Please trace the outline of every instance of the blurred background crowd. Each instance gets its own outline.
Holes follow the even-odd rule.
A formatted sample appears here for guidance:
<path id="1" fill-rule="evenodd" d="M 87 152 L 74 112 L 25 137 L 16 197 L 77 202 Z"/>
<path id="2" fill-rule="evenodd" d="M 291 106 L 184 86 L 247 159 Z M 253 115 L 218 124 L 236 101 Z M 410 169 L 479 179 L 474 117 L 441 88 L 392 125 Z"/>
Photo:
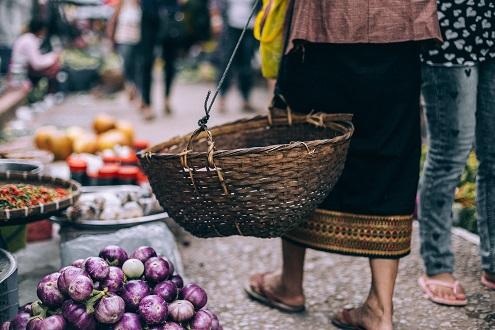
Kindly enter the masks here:
<path id="1" fill-rule="evenodd" d="M 19 89 L 29 90 L 29 99 L 33 102 L 49 94 L 62 98 L 69 93 L 90 91 L 100 95 L 108 95 L 125 88 L 129 98 L 145 119 L 151 120 L 155 117 L 150 96 L 154 71 L 163 70 L 163 113 L 168 114 L 173 112 L 170 99 L 175 80 L 179 76 L 186 80 L 197 80 L 217 81 L 232 51 L 253 6 L 254 0 L 1 0 L 0 5 L 0 90 Z M 225 96 L 234 79 L 242 97 L 244 111 L 255 111 L 249 100 L 253 85 L 260 76 L 258 72 L 257 43 L 249 30 L 222 89 L 219 104 L 219 111 L 225 111 Z"/>

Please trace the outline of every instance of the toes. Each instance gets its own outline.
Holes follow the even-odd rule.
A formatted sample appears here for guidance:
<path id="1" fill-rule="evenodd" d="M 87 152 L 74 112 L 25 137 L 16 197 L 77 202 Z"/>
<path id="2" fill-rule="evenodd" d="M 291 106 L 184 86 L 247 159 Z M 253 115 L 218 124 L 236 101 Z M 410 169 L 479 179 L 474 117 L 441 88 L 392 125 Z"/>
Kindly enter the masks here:
<path id="1" fill-rule="evenodd" d="M 259 273 L 252 275 L 249 279 L 249 285 L 252 290 L 258 293 L 260 292 L 260 287 L 263 275 L 260 273 Z"/>

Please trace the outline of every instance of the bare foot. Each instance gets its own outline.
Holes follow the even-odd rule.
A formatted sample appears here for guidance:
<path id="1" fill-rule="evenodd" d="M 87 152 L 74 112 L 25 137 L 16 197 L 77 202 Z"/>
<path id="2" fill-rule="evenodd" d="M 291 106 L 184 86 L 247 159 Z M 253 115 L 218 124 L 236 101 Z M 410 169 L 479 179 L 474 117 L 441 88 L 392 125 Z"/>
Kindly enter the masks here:
<path id="1" fill-rule="evenodd" d="M 432 285 L 428 286 L 435 296 L 437 296 L 440 298 L 450 300 L 462 300 L 466 299 L 464 288 L 459 284 L 457 295 L 452 288 L 436 285 Z M 429 279 L 442 281 L 448 283 L 453 284 L 458 280 L 450 273 L 442 273 L 432 276 L 428 276 Z"/>
<path id="2" fill-rule="evenodd" d="M 249 102 L 245 102 L 243 105 L 242 109 L 243 111 L 248 113 L 252 113 L 256 112 L 256 110 Z"/>
<path id="3" fill-rule="evenodd" d="M 279 301 L 290 306 L 303 306 L 305 303 L 305 298 L 303 293 L 301 289 L 294 288 L 290 288 L 283 284 L 281 279 L 281 275 L 276 273 L 268 273 L 264 274 L 263 281 L 263 290 L 268 293 L 272 296 L 276 297 Z M 257 289 L 258 282 L 256 277 L 260 275 L 258 273 L 250 278 L 250 285 L 253 289 Z"/>
<path id="4" fill-rule="evenodd" d="M 167 98 L 164 102 L 164 110 L 165 114 L 170 115 L 172 112 L 172 108 L 170 104 L 170 102 Z"/>
<path id="5" fill-rule="evenodd" d="M 130 86 L 128 89 L 128 95 L 129 101 L 133 101 L 137 98 L 138 94 L 137 88 L 134 86 Z"/>
<path id="6" fill-rule="evenodd" d="M 147 106 L 141 109 L 142 115 L 143 113 L 143 118 L 146 120 L 152 120 L 156 117 L 155 116 L 151 107 Z"/>
<path id="7" fill-rule="evenodd" d="M 335 326 L 342 329 L 349 328 L 372 330 L 393 330 L 392 314 L 387 315 L 384 311 L 377 307 L 375 307 L 373 303 L 368 301 L 359 308 L 350 309 L 346 309 L 333 317 L 332 322 Z"/>

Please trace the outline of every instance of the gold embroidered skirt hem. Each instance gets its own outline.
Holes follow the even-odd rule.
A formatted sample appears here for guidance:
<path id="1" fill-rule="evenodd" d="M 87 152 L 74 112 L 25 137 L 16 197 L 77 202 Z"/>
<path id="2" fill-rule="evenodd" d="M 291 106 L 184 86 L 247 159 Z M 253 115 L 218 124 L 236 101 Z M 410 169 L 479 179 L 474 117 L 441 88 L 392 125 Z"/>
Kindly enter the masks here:
<path id="1" fill-rule="evenodd" d="M 381 216 L 356 214 L 330 211 L 317 209 L 311 219 L 301 227 L 285 236 L 284 238 L 295 243 L 311 248 L 324 251 L 348 255 L 379 258 L 390 258 L 395 259 L 403 257 L 410 253 L 413 215 Z"/>

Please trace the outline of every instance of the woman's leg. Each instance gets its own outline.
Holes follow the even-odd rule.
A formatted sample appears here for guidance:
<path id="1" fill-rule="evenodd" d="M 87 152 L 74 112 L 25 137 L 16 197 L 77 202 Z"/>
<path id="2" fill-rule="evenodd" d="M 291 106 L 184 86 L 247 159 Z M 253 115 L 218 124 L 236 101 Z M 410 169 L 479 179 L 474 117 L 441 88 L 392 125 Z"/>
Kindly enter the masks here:
<path id="1" fill-rule="evenodd" d="M 165 63 L 164 70 L 164 82 L 165 86 L 164 95 L 165 96 L 164 100 L 165 106 L 164 104 L 165 109 L 164 109 L 167 114 L 171 113 L 170 100 L 170 96 L 173 82 L 176 75 L 176 65 L 177 53 L 178 55 L 177 49 L 179 45 L 173 43 L 169 43 L 165 42 L 163 45 L 163 52 L 162 57 Z"/>
<path id="2" fill-rule="evenodd" d="M 480 66 L 479 76 L 476 131 L 476 150 L 479 161 L 479 165 L 477 181 L 478 225 L 478 231 L 480 235 L 480 245 L 481 265 L 483 270 L 486 274 L 488 280 L 495 282 L 495 136 L 494 132 L 495 128 L 495 60 L 490 60 Z"/>
<path id="3" fill-rule="evenodd" d="M 252 31 L 247 33 L 239 51 L 238 56 L 239 89 L 243 100 L 243 110 L 249 112 L 254 110 L 249 101 L 253 84 L 254 71 L 252 65 L 252 60 L 257 46 L 257 42 L 253 35 Z"/>
<path id="4" fill-rule="evenodd" d="M 474 141 L 478 72 L 476 67 L 468 68 L 450 68 L 427 66 L 426 64 L 423 68 L 423 93 L 428 124 L 429 142 L 429 149 L 420 185 L 420 208 L 419 213 L 421 244 L 421 252 L 426 270 L 426 274 L 429 278 L 454 283 L 454 258 L 451 248 L 451 236 L 452 218 L 451 213 L 455 190 L 458 184 Z M 429 287 L 437 297 L 452 300 L 456 297 L 452 289 L 433 285 Z M 459 294 L 457 299 L 464 299 L 464 294 Z"/>
<path id="5" fill-rule="evenodd" d="M 358 308 L 345 311 L 334 318 L 334 322 L 344 324 L 350 324 L 368 329 L 384 330 L 393 329 L 392 317 L 393 315 L 393 305 L 392 301 L 399 263 L 399 259 L 370 259 L 370 263 L 372 279 L 369 295 L 363 305 Z M 348 315 L 343 315 L 344 312 Z"/>
<path id="6" fill-rule="evenodd" d="M 154 50 L 157 36 L 158 26 L 159 23 L 155 20 L 151 18 L 147 18 L 143 17 L 142 22 L 141 41 L 139 47 L 140 64 L 141 74 L 140 84 L 142 100 L 142 111 L 145 119 L 153 119 L 154 117 L 153 111 L 151 107 L 151 93 L 153 66 L 155 57 L 154 56 Z"/>
<path id="7" fill-rule="evenodd" d="M 135 66 L 133 55 L 133 50 L 134 46 L 127 44 L 119 44 L 117 47 L 118 52 L 123 62 L 123 69 L 126 87 L 126 89 L 129 95 L 129 99 L 132 101 L 134 99 L 135 95 L 134 72 L 134 64 Z"/>
<path id="8" fill-rule="evenodd" d="M 153 52 L 154 48 L 154 44 L 150 40 L 143 41 L 141 56 L 142 60 L 142 92 L 141 90 L 143 105 L 149 107 L 151 104 L 151 95 L 152 73 L 154 60 L 154 56 Z"/>
<path id="9" fill-rule="evenodd" d="M 303 290 L 303 278 L 305 253 L 306 249 L 287 240 L 283 239 L 282 242 L 282 248 L 283 262 L 281 271 L 266 274 L 263 278 L 263 291 L 268 292 L 273 296 L 278 298 L 281 302 L 291 306 L 303 306 L 305 301 Z M 251 277 L 251 286 L 256 289 L 257 283 L 253 283 L 253 280 L 260 274 L 256 274 Z"/>
<path id="10" fill-rule="evenodd" d="M 240 30 L 232 28 L 227 26 L 228 27 L 224 27 L 220 40 L 218 52 L 220 57 L 218 71 L 217 84 L 219 82 L 225 69 L 227 65 L 231 54 L 235 48 L 236 42 L 240 35 Z M 235 57 L 230 70 L 225 77 L 222 85 L 220 89 L 219 108 L 219 112 L 222 113 L 226 112 L 225 103 L 226 95 L 231 85 L 233 77 L 237 70 L 238 57 Z"/>

